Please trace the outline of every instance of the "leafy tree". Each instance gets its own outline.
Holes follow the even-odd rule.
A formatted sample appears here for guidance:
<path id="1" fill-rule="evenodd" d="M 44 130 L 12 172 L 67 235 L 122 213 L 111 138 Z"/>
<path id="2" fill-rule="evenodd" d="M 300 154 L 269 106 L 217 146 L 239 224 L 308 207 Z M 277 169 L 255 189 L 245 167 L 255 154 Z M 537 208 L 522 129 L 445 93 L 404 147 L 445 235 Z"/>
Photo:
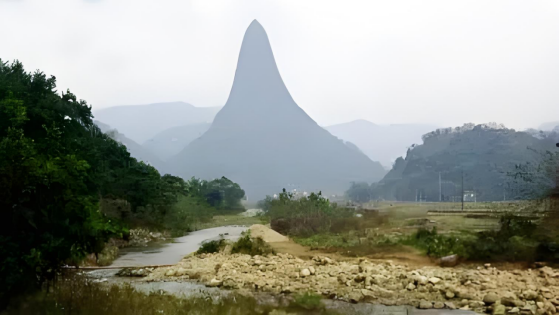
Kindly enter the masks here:
<path id="1" fill-rule="evenodd" d="M 264 200 L 259 200 L 257 203 L 257 207 L 264 211 L 265 213 L 269 211 L 271 207 L 272 201 L 273 203 L 273 199 L 271 196 L 267 195 Z"/>
<path id="2" fill-rule="evenodd" d="M 204 199 L 211 206 L 219 210 L 231 210 L 242 209 L 241 200 L 245 195 L 244 190 L 237 184 L 225 177 L 208 181 L 197 179 L 193 177 L 186 184 L 186 189 L 189 194 L 195 196 L 199 196 Z"/>
<path id="3" fill-rule="evenodd" d="M 372 190 L 371 186 L 367 183 L 363 182 L 359 183 L 352 182 L 350 188 L 346 191 L 346 195 L 348 199 L 354 202 L 367 202 L 371 200 L 372 194 Z"/>
<path id="4" fill-rule="evenodd" d="M 161 176 L 155 168 L 131 157 L 125 146 L 105 134 L 94 124 L 90 106 L 68 91 L 59 95 L 56 90 L 56 79 L 39 72 L 27 73 L 20 62 L 7 63 L 0 60 L 0 208 L 2 212 L 0 223 L 0 308 L 15 294 L 38 288 L 44 281 L 53 279 L 62 264 L 80 261 L 86 254 L 100 252 L 109 237 L 121 237 L 128 232 L 127 225 L 148 225 L 169 229 L 178 234 L 190 231 L 193 223 L 208 219 L 214 213 L 208 204 L 220 209 L 238 208 L 245 191 L 225 177 L 209 182 L 192 179 L 186 183 L 180 178 L 170 175 Z M 130 211 L 121 211 L 120 215 L 111 214 L 111 219 L 101 211 L 100 200 L 124 201 Z"/>
<path id="5" fill-rule="evenodd" d="M 36 287 L 45 280 L 53 279 L 60 264 L 69 259 L 79 259 L 87 253 L 99 250 L 100 243 L 112 234 L 123 232 L 122 228 L 105 219 L 99 211 L 95 167 L 87 157 L 88 150 L 84 149 L 91 145 L 91 131 L 95 128 L 92 122 L 90 107 L 83 101 L 77 101 L 71 93 L 57 95 L 55 89 L 55 77 L 47 78 L 42 72 L 26 73 L 18 61 L 10 65 L 0 60 L 0 157 L 0 207 L 3 211 L 0 226 L 0 277 L 2 281 L 0 291 L 0 303 L 5 304 L 9 295 Z"/>

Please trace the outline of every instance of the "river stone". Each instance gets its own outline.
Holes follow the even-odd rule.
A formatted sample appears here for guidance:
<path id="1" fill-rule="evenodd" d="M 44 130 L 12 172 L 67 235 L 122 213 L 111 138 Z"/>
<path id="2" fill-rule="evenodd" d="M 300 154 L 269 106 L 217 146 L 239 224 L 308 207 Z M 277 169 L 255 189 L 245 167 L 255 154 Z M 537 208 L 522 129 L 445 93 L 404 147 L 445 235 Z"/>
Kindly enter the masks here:
<path id="1" fill-rule="evenodd" d="M 232 279 L 227 279 L 222 282 L 222 285 L 224 288 L 235 289 L 239 287 L 237 283 Z"/>
<path id="2" fill-rule="evenodd" d="M 418 284 L 422 285 L 426 285 L 428 282 L 428 278 L 424 276 L 417 276 L 415 280 L 416 280 Z"/>
<path id="3" fill-rule="evenodd" d="M 429 282 L 435 285 L 436 284 L 440 282 L 441 280 L 440 278 L 436 277 L 432 277 L 428 279 Z"/>
<path id="4" fill-rule="evenodd" d="M 353 274 L 357 274 L 359 273 L 359 269 L 360 269 L 358 265 L 352 265 L 348 268 L 348 272 L 349 272 Z"/>
<path id="5" fill-rule="evenodd" d="M 443 302 L 439 301 L 438 301 L 434 303 L 434 308 L 437 309 L 443 309 L 445 305 L 444 304 Z"/>
<path id="6" fill-rule="evenodd" d="M 176 270 L 174 269 L 170 269 L 164 274 L 169 277 L 174 276 L 175 276 L 176 272 Z"/>
<path id="7" fill-rule="evenodd" d="M 538 295 L 537 292 L 536 292 L 532 290 L 527 290 L 523 292 L 523 295 L 526 300 L 533 300 L 537 299 Z"/>
<path id="8" fill-rule="evenodd" d="M 409 283 L 407 287 L 407 290 L 411 291 L 415 289 L 416 287 L 413 283 Z"/>
<path id="9" fill-rule="evenodd" d="M 309 269 L 305 268 L 301 270 L 300 275 L 304 277 L 311 275 L 311 273 Z"/>
<path id="10" fill-rule="evenodd" d="M 358 303 L 363 297 L 362 292 L 359 290 L 353 290 L 348 294 L 348 298 L 351 303 Z"/>
<path id="11" fill-rule="evenodd" d="M 459 257 L 456 255 L 449 255 L 451 256 L 446 256 L 441 258 L 440 261 L 440 266 L 445 267 L 453 267 L 457 265 L 458 263 Z"/>
<path id="12" fill-rule="evenodd" d="M 495 315 L 505 315 L 506 309 L 505 305 L 499 304 L 495 304 L 494 307 L 492 314 Z"/>
<path id="13" fill-rule="evenodd" d="M 418 307 L 421 309 L 431 309 L 433 307 L 432 303 L 425 300 L 421 300 Z"/>
<path id="14" fill-rule="evenodd" d="M 312 266 L 311 266 L 307 269 L 309 269 L 311 275 L 315 275 L 316 271 L 314 267 Z"/>
<path id="15" fill-rule="evenodd" d="M 207 286 L 212 287 L 214 287 L 221 286 L 223 282 L 222 281 L 215 278 L 214 278 L 212 279 L 211 279 Z"/>
<path id="16" fill-rule="evenodd" d="M 518 307 L 514 307 L 509 311 L 508 312 L 508 313 L 513 314 L 517 314 L 521 311 L 520 310 Z"/>
<path id="17" fill-rule="evenodd" d="M 455 294 L 451 291 L 446 291 L 445 296 L 448 299 L 453 299 L 455 296 Z"/>
<path id="18" fill-rule="evenodd" d="M 457 308 L 453 302 L 446 302 L 444 303 L 445 307 L 446 307 L 450 309 L 452 309 L 452 310 Z"/>
<path id="19" fill-rule="evenodd" d="M 493 304 L 497 301 L 499 300 L 499 296 L 495 293 L 489 293 L 485 295 L 483 299 L 483 302 L 488 305 Z"/>
<path id="20" fill-rule="evenodd" d="M 510 292 L 506 292 L 502 297 L 500 301 L 502 302 L 500 303 L 506 306 L 516 306 L 519 304 L 517 300 L 517 298 L 514 294 Z"/>
<path id="21" fill-rule="evenodd" d="M 368 300 L 372 300 L 376 298 L 373 291 L 365 289 L 362 289 L 361 292 L 365 299 Z"/>

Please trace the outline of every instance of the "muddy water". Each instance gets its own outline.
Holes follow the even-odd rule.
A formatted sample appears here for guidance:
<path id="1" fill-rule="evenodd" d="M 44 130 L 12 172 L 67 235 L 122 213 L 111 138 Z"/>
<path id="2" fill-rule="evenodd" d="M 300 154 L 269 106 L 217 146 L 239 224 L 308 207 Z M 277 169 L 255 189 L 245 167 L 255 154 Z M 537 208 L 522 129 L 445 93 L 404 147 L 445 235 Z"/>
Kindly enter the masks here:
<path id="1" fill-rule="evenodd" d="M 128 267 L 137 266 L 160 265 L 176 264 L 186 255 L 196 251 L 200 246 L 202 242 L 209 240 L 217 240 L 221 238 L 232 240 L 237 240 L 240 236 L 242 232 L 249 228 L 245 226 L 222 226 L 193 232 L 186 236 L 174 239 L 174 242 L 164 243 L 155 243 L 145 247 L 133 247 L 125 248 L 120 251 L 119 256 L 111 265 L 113 267 Z"/>

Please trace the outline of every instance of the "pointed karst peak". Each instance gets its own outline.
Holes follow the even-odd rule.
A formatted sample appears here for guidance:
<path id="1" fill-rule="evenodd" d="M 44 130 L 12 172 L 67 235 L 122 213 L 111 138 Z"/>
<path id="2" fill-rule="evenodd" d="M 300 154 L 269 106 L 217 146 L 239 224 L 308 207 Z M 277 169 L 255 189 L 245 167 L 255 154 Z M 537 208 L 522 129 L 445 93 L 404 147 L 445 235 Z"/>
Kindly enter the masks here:
<path id="1" fill-rule="evenodd" d="M 265 37 L 268 39 L 268 34 L 267 36 L 266 31 L 260 22 L 256 20 L 252 20 L 254 21 L 249 26 L 246 31 L 245 36 L 260 38 Z"/>
<path id="2" fill-rule="evenodd" d="M 259 23 L 257 19 L 254 19 L 249 26 L 248 29 L 253 28 L 263 28 L 261 24 Z"/>
<path id="3" fill-rule="evenodd" d="M 257 20 L 253 20 L 247 29 L 243 38 L 233 85 L 228 101 L 224 108 L 235 107 L 251 108 L 251 109 L 277 106 L 281 102 L 284 106 L 296 106 L 283 82 L 277 67 L 269 39 L 265 30 Z M 220 121 L 220 116 L 216 118 Z"/>

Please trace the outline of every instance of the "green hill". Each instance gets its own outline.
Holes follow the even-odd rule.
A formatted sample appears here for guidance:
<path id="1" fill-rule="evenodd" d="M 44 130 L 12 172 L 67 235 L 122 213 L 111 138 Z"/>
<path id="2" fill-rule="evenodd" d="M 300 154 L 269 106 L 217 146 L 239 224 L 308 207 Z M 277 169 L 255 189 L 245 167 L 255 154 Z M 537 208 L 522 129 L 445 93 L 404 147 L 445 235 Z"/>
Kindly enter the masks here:
<path id="1" fill-rule="evenodd" d="M 517 199 L 522 197 L 514 190 L 520 179 L 519 175 L 530 175 L 527 170 L 542 164 L 546 151 L 557 152 L 558 133 L 550 133 L 545 137 L 536 137 L 528 133 L 506 128 L 502 125 L 492 124 L 482 125 L 467 124 L 456 128 L 439 129 L 423 136 L 423 144 L 409 148 L 405 159 L 398 157 L 392 169 L 374 189 L 376 197 L 390 200 L 409 201 L 440 201 L 440 177 L 441 179 L 441 201 L 450 201 L 460 199 L 463 190 L 476 195 L 476 201 L 493 201 L 507 199 Z"/>

